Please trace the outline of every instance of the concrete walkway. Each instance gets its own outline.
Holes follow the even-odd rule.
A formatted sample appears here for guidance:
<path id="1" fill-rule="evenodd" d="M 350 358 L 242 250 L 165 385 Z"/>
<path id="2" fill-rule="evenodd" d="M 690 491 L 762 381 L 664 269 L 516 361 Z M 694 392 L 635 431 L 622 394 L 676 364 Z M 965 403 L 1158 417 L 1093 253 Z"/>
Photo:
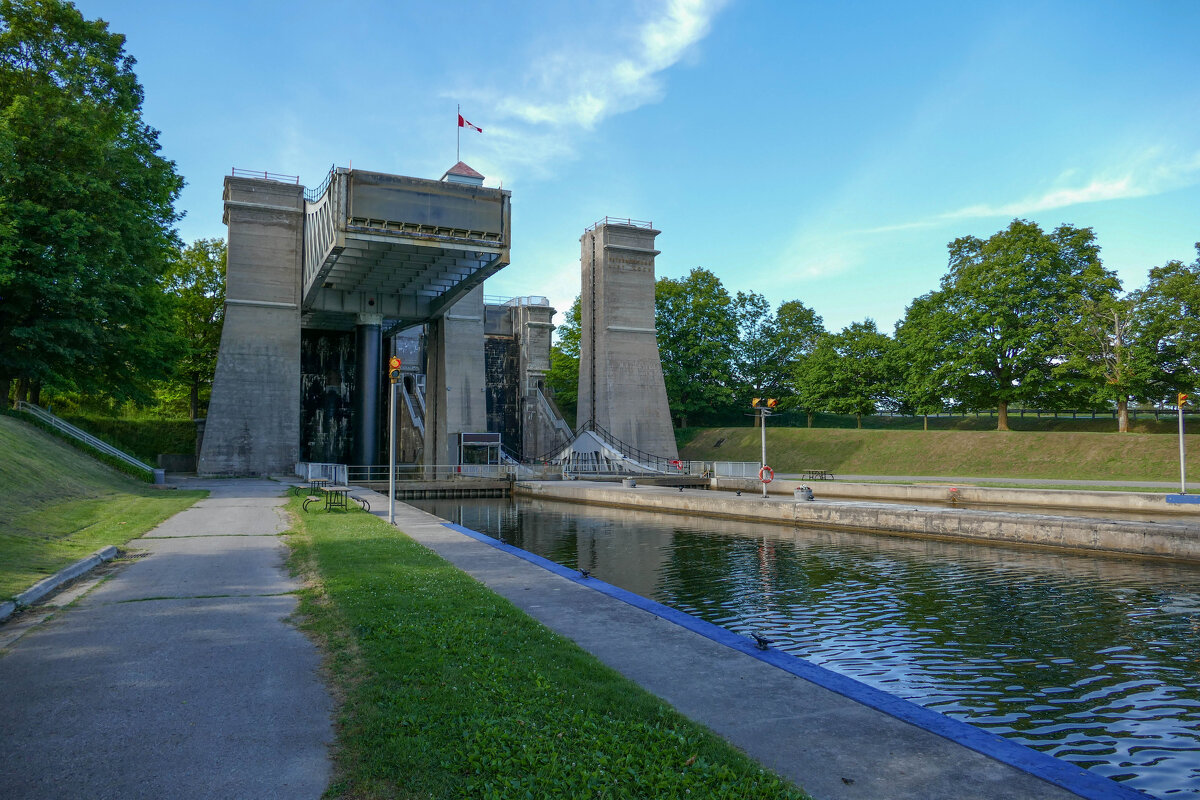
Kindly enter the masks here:
<path id="1" fill-rule="evenodd" d="M 1068 771 L 1096 790 L 1078 795 L 944 737 L 779 668 L 656 614 L 592 588 L 599 582 L 569 577 L 446 526 L 442 519 L 397 502 L 396 526 L 552 629 L 569 638 L 630 679 L 671 703 L 677 710 L 711 728 L 769 768 L 795 782 L 819 800 L 892 799 L 1052 800 L 1079 796 L 1120 798 L 1140 795 L 1066 764 Z M 387 519 L 387 498 L 378 494 L 370 499 L 375 514 Z M 1045 757 L 1022 748 L 1037 760 Z"/>
<path id="2" fill-rule="evenodd" d="M 0 653 L 0 796 L 7 799 L 60 797 L 117 798 L 320 798 L 331 776 L 327 750 L 332 741 L 331 702 L 318 675 L 319 656 L 314 646 L 285 619 L 295 610 L 297 584 L 284 569 L 285 546 L 279 536 L 287 527 L 281 510 L 283 486 L 271 481 L 188 481 L 186 487 L 210 489 L 211 497 L 176 515 L 129 546 L 147 553 L 70 606 L 49 618 Z"/>

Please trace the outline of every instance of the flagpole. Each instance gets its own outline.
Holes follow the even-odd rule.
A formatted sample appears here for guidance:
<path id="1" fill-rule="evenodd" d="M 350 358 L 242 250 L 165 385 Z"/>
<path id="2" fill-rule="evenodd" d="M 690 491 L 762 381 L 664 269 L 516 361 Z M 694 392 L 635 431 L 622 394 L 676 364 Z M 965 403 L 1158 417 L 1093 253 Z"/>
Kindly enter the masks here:
<path id="1" fill-rule="evenodd" d="M 456 163 L 461 161 L 460 147 L 461 141 L 461 130 L 462 126 L 458 124 L 458 120 L 456 120 Z M 459 104 L 457 108 L 458 117 L 461 118 L 461 105 Z"/>

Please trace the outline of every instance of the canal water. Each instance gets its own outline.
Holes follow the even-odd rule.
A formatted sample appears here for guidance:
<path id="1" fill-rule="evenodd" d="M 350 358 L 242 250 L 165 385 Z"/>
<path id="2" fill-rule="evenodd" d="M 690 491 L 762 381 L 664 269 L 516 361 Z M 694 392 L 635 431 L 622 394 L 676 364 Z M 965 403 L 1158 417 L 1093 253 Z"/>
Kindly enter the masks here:
<path id="1" fill-rule="evenodd" d="M 1200 796 L 1200 567 L 1091 555 L 1079 555 L 601 508 L 525 498 L 412 501 L 414 506 L 742 634 L 761 632 L 776 647 L 876 687 L 1094 771 L 1161 798 Z"/>

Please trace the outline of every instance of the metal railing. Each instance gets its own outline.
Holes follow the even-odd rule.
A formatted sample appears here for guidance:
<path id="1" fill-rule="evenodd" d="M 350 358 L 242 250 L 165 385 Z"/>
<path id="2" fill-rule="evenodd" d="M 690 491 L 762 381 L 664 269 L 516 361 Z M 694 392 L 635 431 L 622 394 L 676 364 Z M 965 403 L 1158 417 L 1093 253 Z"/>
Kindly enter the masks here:
<path id="1" fill-rule="evenodd" d="M 517 477 L 521 468 L 520 464 L 497 464 L 475 465 L 470 464 L 452 465 L 398 464 L 396 468 L 396 481 L 417 482 L 421 481 L 467 479 L 475 478 L 505 480 Z M 389 480 L 389 467 L 385 465 L 350 465 L 345 467 L 347 474 L 347 483 L 352 484 L 367 482 L 385 482 Z"/>
<path id="2" fill-rule="evenodd" d="M 233 167 L 230 174 L 235 177 L 259 178 L 281 182 L 299 184 L 299 176 L 255 170 L 249 170 L 237 167 Z"/>
<path id="3" fill-rule="evenodd" d="M 520 296 L 516 297 L 489 295 L 484 295 L 484 301 L 485 305 L 501 306 L 550 306 L 549 299 L 544 296 Z"/>
<path id="4" fill-rule="evenodd" d="M 562 437 L 564 443 L 571 440 L 574 434 L 559 410 L 556 403 L 539 387 L 536 391 L 537 399 L 537 404 L 542 413 L 550 420 L 557 434 Z"/>
<path id="5" fill-rule="evenodd" d="M 296 475 L 307 481 L 315 479 L 324 479 L 335 485 L 344 485 L 348 484 L 347 475 L 347 466 L 343 464 L 314 462 L 299 462 L 296 468 Z"/>
<path id="6" fill-rule="evenodd" d="M 758 478 L 758 472 L 762 465 L 758 462 L 742 462 L 716 461 L 711 463 L 713 476 L 719 478 Z"/>
<path id="7" fill-rule="evenodd" d="M 336 169 L 336 164 L 332 164 L 323 181 L 316 187 L 311 189 L 306 188 L 304 192 L 305 201 L 314 202 L 320 198 L 325 193 L 333 179 Z"/>
<path id="8" fill-rule="evenodd" d="M 649 221 L 636 220 L 627 218 L 620 218 L 605 216 L 584 230 L 585 232 L 594 230 L 600 226 L 609 224 L 620 225 L 650 229 L 653 229 L 653 223 Z"/>
<path id="9" fill-rule="evenodd" d="M 100 452 L 117 459 L 135 468 L 146 472 L 157 480 L 155 468 L 73 425 L 36 405 L 23 401 L 18 401 L 17 410 L 28 414 L 58 431 L 87 445 Z"/>

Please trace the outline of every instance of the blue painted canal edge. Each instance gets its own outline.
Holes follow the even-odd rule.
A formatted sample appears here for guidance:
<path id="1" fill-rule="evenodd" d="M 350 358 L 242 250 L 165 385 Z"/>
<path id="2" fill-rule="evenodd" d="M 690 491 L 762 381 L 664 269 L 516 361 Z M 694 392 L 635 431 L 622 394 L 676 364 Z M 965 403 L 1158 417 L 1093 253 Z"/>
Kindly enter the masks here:
<path id="1" fill-rule="evenodd" d="M 443 522 L 445 527 L 543 568 L 550 572 L 621 601 L 876 710 L 940 736 L 1090 800 L 1146 800 L 1148 795 L 1096 774 L 969 724 L 949 717 L 779 650 L 761 650 L 748 638 L 694 616 L 633 593 L 593 577 L 584 577 L 577 571 L 455 523 Z"/>

